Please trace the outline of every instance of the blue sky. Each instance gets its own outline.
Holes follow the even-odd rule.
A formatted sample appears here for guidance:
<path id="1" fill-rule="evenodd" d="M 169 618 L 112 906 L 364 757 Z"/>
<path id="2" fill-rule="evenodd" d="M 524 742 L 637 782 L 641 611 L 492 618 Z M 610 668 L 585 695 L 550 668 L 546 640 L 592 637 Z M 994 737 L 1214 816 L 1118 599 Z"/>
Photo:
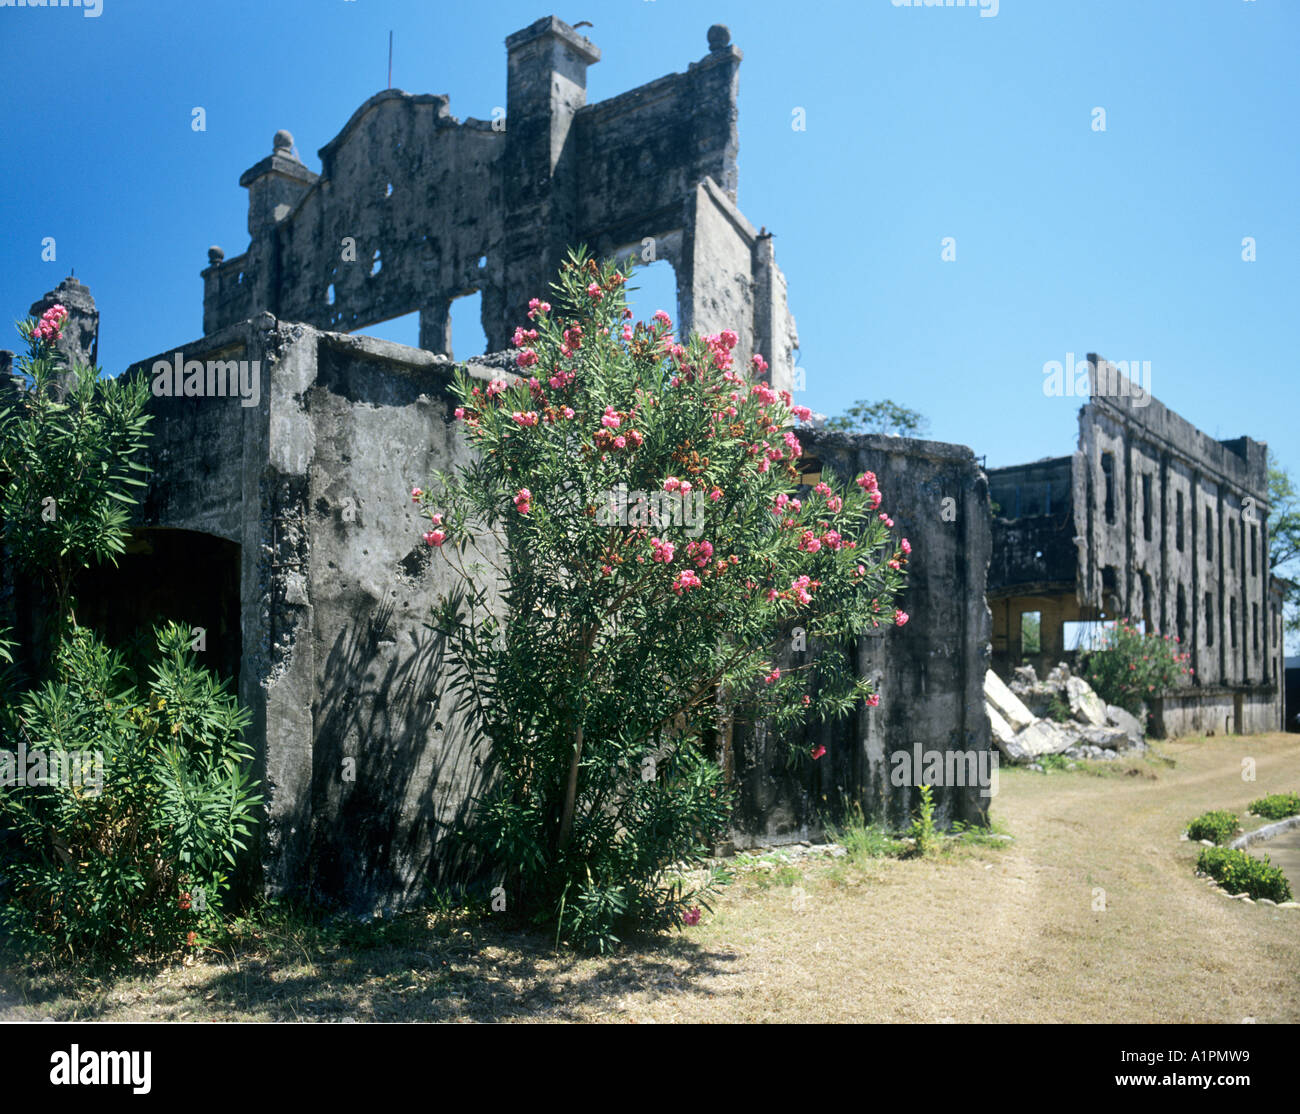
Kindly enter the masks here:
<path id="1" fill-rule="evenodd" d="M 740 79 L 740 205 L 750 219 L 773 230 L 801 337 L 807 406 L 834 415 L 856 399 L 890 397 L 927 414 L 934 437 L 970 445 L 994 467 L 1072 451 L 1078 400 L 1043 396 L 1043 364 L 1096 350 L 1111 359 L 1150 360 L 1153 393 L 1215 437 L 1254 436 L 1300 476 L 1293 341 L 1300 281 L 1298 100 L 1293 58 L 1300 38 L 1300 5 L 1289 0 L 1001 1 L 992 19 L 975 8 L 901 8 L 886 0 L 792 4 L 758 0 L 586 0 L 558 10 L 535 3 L 432 4 L 421 0 L 227 0 L 179 5 L 158 0 L 103 0 L 103 12 L 0 8 L 5 90 L 0 135 L 9 162 L 0 183 L 0 298 L 11 320 L 72 269 L 91 287 L 102 313 L 100 360 L 108 372 L 201 335 L 201 271 L 209 243 L 236 255 L 248 245 L 240 173 L 268 153 L 275 129 L 289 128 L 308 166 L 364 99 L 386 86 L 388 30 L 396 33 L 393 85 L 414 92 L 449 93 L 454 116 L 488 118 L 505 99 L 504 36 L 551 12 L 572 23 L 587 18 L 604 59 L 589 72 L 589 100 L 601 100 L 702 58 L 710 22 L 725 22 L 745 56 Z M 645 293 L 646 313 L 669 299 L 662 283 Z M 207 109 L 207 132 L 191 131 L 193 106 Z M 57 261 L 41 261 L 44 236 L 57 238 Z M 956 262 L 941 260 L 942 238 L 956 238 Z M 1244 236 L 1256 238 L 1257 261 L 1242 262 Z M 794 107 L 806 109 L 806 131 L 791 128 Z M 1095 107 L 1106 109 L 1106 131 L 1093 130 Z M 457 339 L 471 333 L 459 313 Z"/>

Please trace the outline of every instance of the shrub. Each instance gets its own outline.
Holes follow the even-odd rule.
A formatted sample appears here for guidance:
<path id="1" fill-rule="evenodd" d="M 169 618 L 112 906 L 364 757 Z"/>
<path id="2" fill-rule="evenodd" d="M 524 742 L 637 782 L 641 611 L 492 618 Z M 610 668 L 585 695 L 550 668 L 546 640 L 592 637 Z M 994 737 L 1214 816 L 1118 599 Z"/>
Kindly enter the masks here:
<path id="1" fill-rule="evenodd" d="M 1258 859 L 1242 851 L 1219 847 L 1203 849 L 1198 857 L 1197 869 L 1213 877 L 1231 894 L 1246 892 L 1252 899 L 1267 898 L 1279 903 L 1291 900 L 1291 891 L 1287 880 L 1281 869 L 1270 865 L 1268 858 Z"/>
<path id="2" fill-rule="evenodd" d="M 45 775 L 0 778 L 0 821 L 20 839 L 4 868 L 8 884 L 0 918 L 25 954 L 113 966 L 138 956 L 172 954 L 217 929 L 235 858 L 251 830 L 257 798 L 242 767 L 252 756 L 241 735 L 250 717 L 212 674 L 195 664 L 187 629 L 169 623 L 158 630 L 153 680 L 140 689 L 129 682 L 119 656 L 82 627 L 69 630 L 56 652 L 56 677 L 5 706 L 0 721 L 7 747 L 20 741 L 28 768 L 35 753 L 46 760 Z M 54 757 L 70 776 L 54 776 Z"/>
<path id="3" fill-rule="evenodd" d="M 808 717 L 837 717 L 877 699 L 845 651 L 868 626 L 907 622 L 892 604 L 911 545 L 892 541 L 874 474 L 798 492 L 800 443 L 791 427 L 792 399 L 732 368 L 733 332 L 678 343 L 666 312 L 634 324 L 625 302 L 623 273 L 580 252 L 569 256 L 550 304 L 536 298 L 515 337 L 522 378 L 502 377 L 486 385 L 460 372 L 453 387 L 476 461 L 411 493 L 431 517 L 425 537 L 461 576 L 434 619 L 457 665 L 459 702 L 491 741 L 496 787 L 478 803 L 473 831 L 509 897 L 508 906 L 579 944 L 606 950 L 627 930 L 679 926 L 701 896 L 663 875 L 669 864 L 701 862 L 727 822 L 730 793 L 710 753 L 727 710 L 742 706 L 784 730 Z M 770 660 L 796 622 L 820 649 L 814 664 L 782 670 Z M 505 542 L 501 561 L 490 552 L 497 536 Z"/>
<path id="4" fill-rule="evenodd" d="M 250 717 L 216 677 L 196 664 L 186 630 L 172 623 L 158 628 L 140 675 L 132 675 L 121 656 L 76 623 L 74 589 L 80 570 L 123 553 L 128 535 L 128 511 L 146 469 L 135 459 L 145 440 L 147 379 L 107 380 L 93 367 L 63 368 L 55 345 L 67 311 L 56 305 L 39 321 L 19 324 L 30 351 L 18 361 L 20 389 L 0 414 L 0 511 L 5 549 L 16 567 L 51 590 L 48 628 L 26 655 L 38 681 L 28 684 L 13 664 L 15 644 L 0 632 L 0 832 L 7 838 L 0 921 L 25 955 L 115 966 L 141 954 L 163 955 L 197 943 L 217 926 L 236 852 L 244 848 L 258 800 L 243 769 L 252 756 L 241 735 Z"/>
<path id="5" fill-rule="evenodd" d="M 1277 820 L 1300 814 L 1300 793 L 1285 793 L 1269 795 L 1252 802 L 1249 806 L 1249 811 L 1263 818 L 1271 820 Z"/>
<path id="6" fill-rule="evenodd" d="M 1223 844 L 1230 840 L 1240 829 L 1237 817 L 1229 810 L 1214 810 L 1203 814 L 1191 821 L 1187 829 L 1188 837 L 1193 840 L 1207 839 L 1216 844 Z"/>
<path id="7" fill-rule="evenodd" d="M 1193 673 L 1187 663 L 1191 654 L 1178 652 L 1178 636 L 1139 632 L 1126 618 L 1105 631 L 1105 644 L 1102 649 L 1086 653 L 1081 660 L 1081 672 L 1091 687 L 1106 703 L 1116 705 L 1135 715 L 1139 715 L 1144 700 L 1161 694 L 1185 682 Z"/>

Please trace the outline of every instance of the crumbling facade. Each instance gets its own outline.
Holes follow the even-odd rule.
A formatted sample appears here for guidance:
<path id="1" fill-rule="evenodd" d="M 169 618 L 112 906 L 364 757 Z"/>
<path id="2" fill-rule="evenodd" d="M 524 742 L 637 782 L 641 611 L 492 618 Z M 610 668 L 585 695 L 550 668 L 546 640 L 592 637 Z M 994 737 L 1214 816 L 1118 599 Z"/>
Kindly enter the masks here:
<path id="1" fill-rule="evenodd" d="M 1246 437 L 1216 442 L 1158 401 L 1108 361 L 1089 354 L 1090 400 L 1079 412 L 1079 445 L 1074 455 L 989 471 L 990 496 L 995 506 L 988 592 L 993 614 L 993 662 L 1005 678 L 1022 659 L 1046 667 L 1067 657 L 1065 623 L 1095 623 L 1122 617 L 1144 622 L 1147 629 L 1175 635 L 1191 656 L 1194 682 L 1190 689 L 1153 702 L 1157 720 L 1168 734 L 1280 730 L 1282 715 L 1282 614 L 1269 572 L 1267 446 Z M 1039 615 L 1040 652 L 1026 654 L 1022 639 L 1021 615 Z"/>
<path id="2" fill-rule="evenodd" d="M 482 325 L 491 351 L 505 350 L 532 297 L 545 296 L 568 249 L 583 243 L 597 254 L 668 260 L 676 274 L 681 327 L 706 333 L 730 327 L 739 334 L 738 363 L 761 351 L 775 387 L 790 388 L 798 340 L 770 235 L 757 231 L 737 208 L 737 88 L 741 54 L 724 26 L 709 29 L 707 55 L 687 69 L 597 104 L 586 103 L 586 71 L 602 55 L 590 41 L 551 16 L 507 38 L 508 88 L 504 118 L 460 122 L 450 115 L 449 97 L 386 90 L 369 99 L 320 153 L 320 176 L 297 159 L 289 132 L 277 132 L 271 152 L 239 179 L 249 194 L 247 252 L 227 259 L 220 248 L 211 249 L 204 279 L 204 331 L 210 334 L 263 312 L 326 330 L 349 332 L 419 311 L 421 348 L 451 356 L 450 305 L 456 297 L 482 292 Z"/>

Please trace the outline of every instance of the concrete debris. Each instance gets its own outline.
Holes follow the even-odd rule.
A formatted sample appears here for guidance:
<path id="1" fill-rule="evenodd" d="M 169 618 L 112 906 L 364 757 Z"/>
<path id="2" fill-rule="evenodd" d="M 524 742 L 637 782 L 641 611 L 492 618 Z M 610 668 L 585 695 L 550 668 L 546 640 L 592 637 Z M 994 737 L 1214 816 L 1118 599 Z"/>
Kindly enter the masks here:
<path id="1" fill-rule="evenodd" d="M 994 741 L 1005 759 L 1015 764 L 1032 763 L 1029 768 L 1042 769 L 1034 759 L 1058 753 L 1072 759 L 1113 759 L 1123 752 L 1146 749 L 1142 721 L 1120 707 L 1105 704 L 1082 678 L 1071 676 L 1068 666 L 1061 664 L 1052 669 L 1045 680 L 1039 681 L 1031 664 L 1016 667 L 1009 687 L 991 670 L 986 673 L 984 688 L 986 708 Z"/>

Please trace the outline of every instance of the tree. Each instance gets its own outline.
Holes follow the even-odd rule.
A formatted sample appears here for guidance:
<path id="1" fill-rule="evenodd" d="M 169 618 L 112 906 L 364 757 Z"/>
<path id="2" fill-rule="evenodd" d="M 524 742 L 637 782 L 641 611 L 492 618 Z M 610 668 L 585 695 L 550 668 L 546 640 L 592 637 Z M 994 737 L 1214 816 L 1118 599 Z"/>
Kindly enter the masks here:
<path id="1" fill-rule="evenodd" d="M 514 910 L 581 945 L 611 948 L 626 930 L 693 924 L 711 883 L 689 884 L 669 867 L 699 864 L 726 823 L 730 793 L 706 748 L 726 710 L 744 704 L 779 728 L 879 703 L 870 685 L 856 676 L 847 648 L 867 626 L 907 622 L 893 602 L 911 546 L 893 539 L 874 475 L 799 490 L 799 444 L 790 420 L 809 413 L 759 379 L 767 364 L 756 355 L 753 380 L 732 367 L 733 331 L 677 342 L 667 313 L 634 324 L 624 299 L 625 274 L 578 251 L 565 262 L 551 304 L 536 298 L 514 338 L 522 377 L 482 382 L 459 372 L 453 389 L 477 459 L 412 496 L 431 516 L 425 537 L 459 573 L 459 587 L 442 601 L 435 620 L 460 671 L 454 686 L 462 708 L 491 742 L 495 788 L 479 802 L 473 830 Z M 771 659 L 796 624 L 824 649 L 812 665 L 782 671 Z"/>
<path id="2" fill-rule="evenodd" d="M 1300 496 L 1286 468 L 1270 465 L 1268 472 L 1269 492 L 1271 508 L 1269 520 L 1269 568 L 1271 572 L 1290 581 L 1284 600 L 1284 627 L 1289 632 L 1300 632 L 1300 571 L 1291 566 L 1300 556 Z"/>
<path id="3" fill-rule="evenodd" d="M 861 399 L 841 415 L 827 421 L 827 429 L 844 432 L 890 434 L 901 436 L 921 436 L 928 430 L 929 422 L 920 412 L 886 399 L 874 402 Z"/>

